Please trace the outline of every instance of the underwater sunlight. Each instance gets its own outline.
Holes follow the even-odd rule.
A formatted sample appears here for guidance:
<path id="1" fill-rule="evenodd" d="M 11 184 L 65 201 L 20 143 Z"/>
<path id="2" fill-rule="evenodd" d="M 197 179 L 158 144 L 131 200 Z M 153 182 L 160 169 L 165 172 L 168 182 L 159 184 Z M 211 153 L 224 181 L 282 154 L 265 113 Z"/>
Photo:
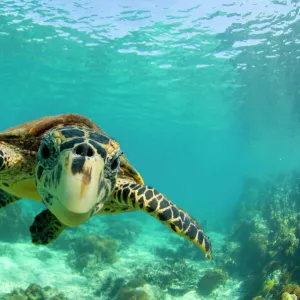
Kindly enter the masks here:
<path id="1" fill-rule="evenodd" d="M 2 113 L 0 127 L 0 300 L 32 299 L 111 300 L 222 300 L 300 300 L 300 75 L 300 4 L 294 0 L 237 0 L 185 1 L 157 0 L 65 1 L 7 0 L 0 4 L 0 82 Z"/>

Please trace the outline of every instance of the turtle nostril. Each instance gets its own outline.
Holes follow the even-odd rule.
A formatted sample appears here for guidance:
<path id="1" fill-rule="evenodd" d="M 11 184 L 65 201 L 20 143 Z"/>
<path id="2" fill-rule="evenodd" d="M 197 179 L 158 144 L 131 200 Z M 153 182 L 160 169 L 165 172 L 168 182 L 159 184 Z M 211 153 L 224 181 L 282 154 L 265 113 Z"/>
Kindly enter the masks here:
<path id="1" fill-rule="evenodd" d="M 81 144 L 77 146 L 76 146 L 74 150 L 74 153 L 78 155 L 83 156 L 92 157 L 94 155 L 94 151 L 92 147 L 90 145 L 86 144 Z"/>
<path id="2" fill-rule="evenodd" d="M 85 149 L 84 145 L 80 145 L 75 148 L 75 153 L 82 156 L 85 156 L 85 151 L 84 147 Z"/>
<path id="3" fill-rule="evenodd" d="M 86 156 L 91 157 L 95 154 L 94 153 L 93 149 L 89 146 L 88 147 Z"/>

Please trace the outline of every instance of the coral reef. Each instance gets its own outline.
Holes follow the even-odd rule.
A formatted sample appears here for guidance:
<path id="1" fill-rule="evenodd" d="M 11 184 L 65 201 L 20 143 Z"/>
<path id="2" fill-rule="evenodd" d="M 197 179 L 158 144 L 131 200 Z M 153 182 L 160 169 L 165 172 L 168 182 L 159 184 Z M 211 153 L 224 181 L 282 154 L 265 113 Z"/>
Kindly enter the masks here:
<path id="1" fill-rule="evenodd" d="M 101 296 L 103 299 L 104 295 L 107 299 L 115 299 L 117 296 L 120 290 L 125 286 L 126 286 L 126 282 L 125 278 L 118 276 L 112 276 L 110 275 L 105 278 L 101 278 L 101 280 L 99 280 L 98 288 L 94 290 L 94 296 L 101 299 Z"/>
<path id="2" fill-rule="evenodd" d="M 169 258 L 181 260 L 183 259 L 187 259 L 195 261 L 200 261 L 204 259 L 203 251 L 199 251 L 199 247 L 191 243 L 187 242 L 187 241 L 176 236 L 175 237 L 171 236 L 168 238 L 170 246 L 171 245 L 177 245 L 177 247 L 174 247 L 170 248 L 165 245 L 158 247 L 154 247 L 153 251 L 158 257 L 165 258 Z"/>
<path id="3" fill-rule="evenodd" d="M 107 276 L 107 273 L 99 271 L 98 275 L 101 280 L 99 280 L 98 286 L 94 293 L 95 297 L 107 297 L 107 299 L 152 299 L 153 295 L 160 295 L 163 300 L 163 295 L 168 294 L 173 297 L 181 297 L 187 293 L 196 290 L 199 279 L 199 277 L 206 272 L 197 263 L 196 265 L 183 259 L 179 260 L 170 258 L 164 259 L 157 258 L 148 262 L 143 262 L 137 263 L 133 269 L 124 276 L 124 273 L 120 270 L 120 276 L 112 275 Z"/>
<path id="4" fill-rule="evenodd" d="M 177 297 L 182 296 L 188 292 L 196 289 L 198 279 L 201 274 L 197 268 L 197 267 L 190 264 L 184 259 L 180 259 L 169 257 L 162 259 L 157 259 L 157 260 L 145 265 L 136 267 L 136 273 L 139 277 L 141 279 L 151 285 L 159 287 L 161 291 Z"/>
<path id="5" fill-rule="evenodd" d="M 120 243 L 120 247 L 126 247 L 134 242 L 142 231 L 141 226 L 135 221 L 125 218 L 122 216 L 102 216 L 101 220 L 101 224 L 103 224 L 105 229 L 104 229 L 103 233 L 119 241 Z M 118 218 L 118 221 L 112 220 L 114 218 Z"/>
<path id="6" fill-rule="evenodd" d="M 227 274 L 222 269 L 216 268 L 217 269 L 210 270 L 203 275 L 199 280 L 197 286 L 197 292 L 201 295 L 207 296 L 211 294 L 219 285 L 224 284 L 226 283 L 227 279 Z"/>
<path id="7" fill-rule="evenodd" d="M 147 282 L 144 280 L 140 278 L 135 278 L 133 279 L 127 283 L 127 288 L 133 289 L 144 286 Z"/>
<path id="8" fill-rule="evenodd" d="M 13 242 L 21 239 L 22 238 L 29 238 L 29 230 L 27 225 L 29 221 L 27 216 L 22 215 L 19 203 L 13 203 L 4 208 L 0 209 L 0 228 L 6 228 L 0 231 L 0 240 L 2 241 Z"/>
<path id="9" fill-rule="evenodd" d="M 126 288 L 121 288 L 116 299 L 117 300 L 150 300 L 150 298 L 146 291 L 138 289 L 131 288 L 125 287 Z"/>
<path id="10" fill-rule="evenodd" d="M 300 297 L 300 286 L 293 284 L 288 284 L 279 294 L 277 297 L 278 300 L 299 299 Z"/>
<path id="11" fill-rule="evenodd" d="M 242 280 L 246 278 L 243 285 L 244 295 L 244 299 L 251 299 L 256 296 L 260 296 L 266 299 L 273 299 L 277 295 L 281 288 L 292 282 L 299 283 L 300 279 L 300 249 L 299 245 L 300 235 L 300 174 L 296 172 L 283 174 L 265 182 L 253 179 L 249 179 L 245 185 L 244 190 L 235 212 L 234 223 L 232 231 L 223 249 L 222 259 L 224 268 L 232 275 L 239 276 Z"/>
<path id="12" fill-rule="evenodd" d="M 65 300 L 69 299 L 62 293 L 60 293 L 56 290 L 50 287 L 46 287 L 42 288 L 42 287 L 36 284 L 30 284 L 28 288 L 25 290 L 19 288 L 15 289 L 9 294 L 5 295 L 5 296 L 0 298 L 2 300 Z"/>
<path id="13" fill-rule="evenodd" d="M 117 241 L 111 238 L 107 237 L 103 237 L 96 235 L 88 235 L 80 238 L 76 238 L 73 242 L 71 246 L 72 250 L 68 256 L 68 260 L 71 266 L 78 271 L 82 271 L 86 268 L 91 270 L 92 269 L 98 269 L 99 265 L 105 263 L 112 264 L 116 261 L 117 257 L 117 251 L 118 245 Z"/>
<path id="14" fill-rule="evenodd" d="M 146 281 L 137 277 L 128 280 L 128 278 L 108 276 L 107 278 L 102 278 L 101 282 L 101 286 L 94 292 L 94 296 L 101 298 L 106 297 L 107 299 L 126 300 L 124 299 L 139 300 L 150 300 L 151 298 L 147 291 L 143 288 L 147 283 Z"/>
<path id="15" fill-rule="evenodd" d="M 281 298 L 279 299 L 284 300 L 296 300 L 298 299 L 296 295 L 292 294 L 292 295 L 286 292 L 284 292 L 281 296 Z"/>

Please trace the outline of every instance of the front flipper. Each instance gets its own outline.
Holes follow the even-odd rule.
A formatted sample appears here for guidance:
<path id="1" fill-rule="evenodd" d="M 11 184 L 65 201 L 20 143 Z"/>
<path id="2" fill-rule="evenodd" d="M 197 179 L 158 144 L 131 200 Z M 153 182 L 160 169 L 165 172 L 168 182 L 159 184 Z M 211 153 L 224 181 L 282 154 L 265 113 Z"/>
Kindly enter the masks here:
<path id="1" fill-rule="evenodd" d="M 63 224 L 47 209 L 46 209 L 36 216 L 34 221 L 30 228 L 32 243 L 36 244 L 37 245 L 45 245 L 50 243 L 57 239 L 62 232 L 67 226 Z"/>
<path id="2" fill-rule="evenodd" d="M 1 189 L 0 190 L 0 209 L 3 208 L 9 204 L 10 204 L 20 199 L 21 198 L 19 198 L 8 193 Z"/>
<path id="3" fill-rule="evenodd" d="M 142 210 L 148 213 L 166 225 L 174 232 L 192 242 L 202 249 L 207 259 L 212 259 L 212 251 L 209 239 L 205 235 L 201 227 L 196 220 L 180 208 L 175 205 L 164 196 L 153 188 L 147 186 L 125 182 L 119 182 L 116 186 L 112 197 L 123 206 L 129 206 L 129 207 Z"/>

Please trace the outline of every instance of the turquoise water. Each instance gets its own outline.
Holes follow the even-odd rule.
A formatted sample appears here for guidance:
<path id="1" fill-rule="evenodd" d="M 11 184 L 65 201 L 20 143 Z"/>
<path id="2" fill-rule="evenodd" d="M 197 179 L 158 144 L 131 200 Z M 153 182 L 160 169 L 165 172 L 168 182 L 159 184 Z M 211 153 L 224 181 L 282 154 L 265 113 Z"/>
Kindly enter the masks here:
<path id="1" fill-rule="evenodd" d="M 228 1 L 210 1 L 200 4 L 196 1 L 118 1 L 102 2 L 93 0 L 79 1 L 49 1 L 5 1 L 0 6 L 0 52 L 1 130 L 44 116 L 65 113 L 80 113 L 90 118 L 118 141 L 129 159 L 142 175 L 147 184 L 154 186 L 171 200 L 192 214 L 200 222 L 206 220 L 208 233 L 210 227 L 225 228 L 242 191 L 245 179 L 252 176 L 265 179 L 279 172 L 300 168 L 299 146 L 300 142 L 300 91 L 299 70 L 300 46 L 299 5 L 297 1 Z M 137 213 L 127 217 L 142 222 L 150 217 Z M 112 222 L 118 222 L 118 217 L 114 217 Z M 151 220 L 149 227 L 157 223 Z"/>

